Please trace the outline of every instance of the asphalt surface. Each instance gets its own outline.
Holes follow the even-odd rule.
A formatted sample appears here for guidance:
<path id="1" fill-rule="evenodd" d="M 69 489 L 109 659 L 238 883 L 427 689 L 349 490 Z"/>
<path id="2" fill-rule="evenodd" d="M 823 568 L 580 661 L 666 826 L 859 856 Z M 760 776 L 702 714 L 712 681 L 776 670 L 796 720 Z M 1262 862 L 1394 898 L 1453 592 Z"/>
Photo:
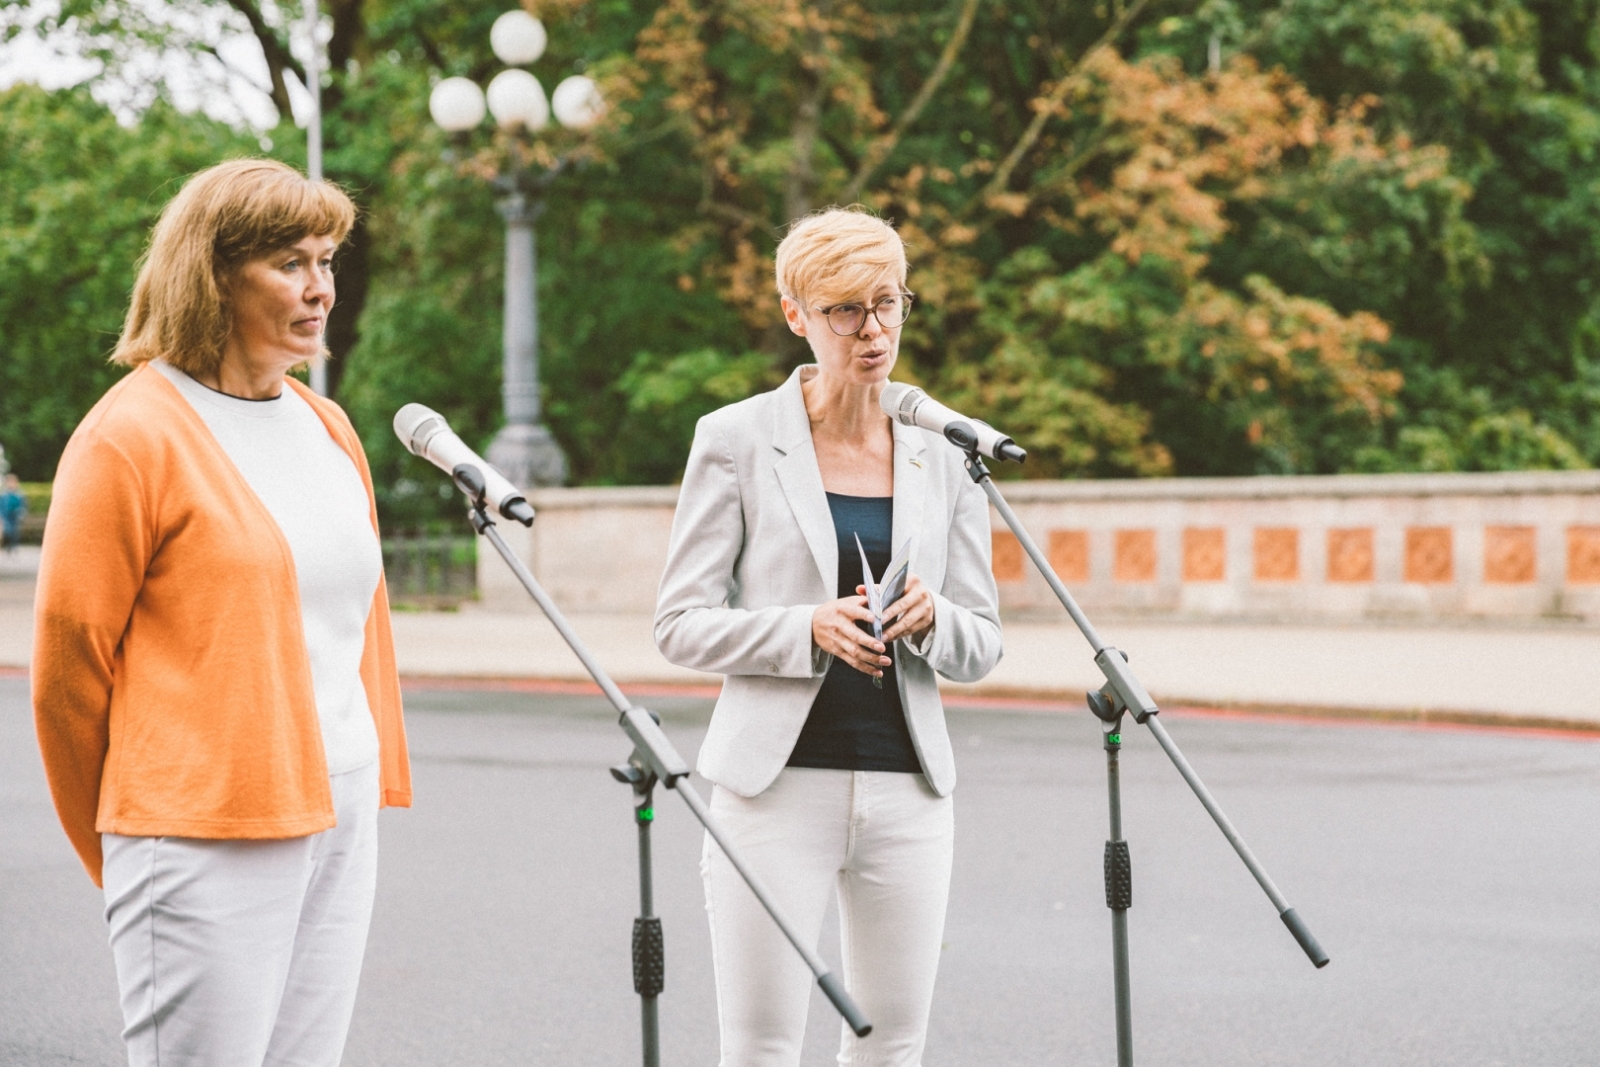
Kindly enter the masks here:
<path id="1" fill-rule="evenodd" d="M 1318 972 L 1303 957 L 1248 874 L 1148 733 L 1130 725 L 1123 760 L 1124 822 L 1133 855 L 1132 972 L 1136 1063 L 1198 1067 L 1592 1065 L 1600 1055 L 1600 742 L 1576 737 L 1172 715 L 1166 726 L 1334 961 Z M 346 1064 L 352 1067 L 629 1064 L 640 1062 L 628 946 L 637 893 L 629 791 L 605 773 L 630 747 L 600 699 L 510 691 L 409 690 L 417 808 L 384 813 L 379 899 Z M 957 854 L 945 948 L 925 1064 L 1114 1064 L 1109 921 L 1100 877 L 1107 808 L 1098 727 L 1086 714 L 954 709 L 950 717 L 958 755 Z M 117 998 L 98 896 L 59 832 L 43 783 L 22 678 L 0 678 L 0 1065 L 121 1064 Z M 657 795 L 656 898 L 667 936 L 667 987 L 661 1002 L 664 1064 L 716 1063 L 715 1003 L 697 866 L 700 835 L 683 803 L 664 792 Z M 643 699 L 663 714 L 669 737 L 692 760 L 710 708 L 707 700 Z M 832 1063 L 838 1024 L 819 994 L 814 1000 L 804 1064 Z"/>

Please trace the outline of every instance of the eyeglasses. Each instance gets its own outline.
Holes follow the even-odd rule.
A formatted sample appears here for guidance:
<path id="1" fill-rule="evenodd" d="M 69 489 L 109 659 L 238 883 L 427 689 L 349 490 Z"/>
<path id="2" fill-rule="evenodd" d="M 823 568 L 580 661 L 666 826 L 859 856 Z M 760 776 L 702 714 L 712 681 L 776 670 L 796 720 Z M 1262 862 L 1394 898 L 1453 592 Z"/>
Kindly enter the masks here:
<path id="1" fill-rule="evenodd" d="M 864 327 L 869 309 L 860 303 L 844 303 L 814 310 L 825 316 L 833 332 L 842 336 L 856 334 Z M 906 291 L 881 297 L 869 310 L 884 329 L 896 329 L 903 325 L 908 318 L 915 295 Z"/>

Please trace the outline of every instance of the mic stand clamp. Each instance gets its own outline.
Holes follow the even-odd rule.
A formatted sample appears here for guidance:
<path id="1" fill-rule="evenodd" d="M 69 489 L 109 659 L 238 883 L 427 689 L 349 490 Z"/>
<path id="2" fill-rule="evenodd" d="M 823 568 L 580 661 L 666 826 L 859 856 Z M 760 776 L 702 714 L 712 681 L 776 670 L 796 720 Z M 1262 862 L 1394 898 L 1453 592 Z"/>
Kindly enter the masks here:
<path id="1" fill-rule="evenodd" d="M 1119 755 L 1122 741 L 1121 724 L 1124 715 L 1131 715 L 1136 723 L 1147 726 L 1280 914 L 1281 919 L 1314 966 L 1322 969 L 1330 960 L 1293 907 L 1284 898 L 1161 724 L 1156 703 L 1129 667 L 1127 654 L 1105 644 L 994 484 L 978 450 L 978 436 L 968 423 L 954 421 L 946 425 L 943 435 L 966 453 L 965 466 L 973 481 L 980 486 L 1094 650 L 1094 661 L 1107 680 L 1099 690 L 1085 693 L 1089 710 L 1101 720 L 1107 761 L 1110 836 L 1104 853 L 1104 875 L 1107 904 L 1112 913 L 1118 1067 L 1132 1066 L 1131 1005 L 1128 960 L 1127 913 L 1132 901 L 1131 863 L 1126 840 L 1122 839 Z"/>
<path id="2" fill-rule="evenodd" d="M 478 535 L 484 534 L 488 527 L 495 525 L 487 513 L 486 482 L 481 472 L 475 465 L 464 463 L 455 466 L 451 473 L 453 483 L 467 496 L 469 503 L 469 521 Z"/>
<path id="3" fill-rule="evenodd" d="M 778 909 L 765 886 L 742 861 L 694 789 L 678 786 L 692 771 L 659 726 L 659 715 L 631 704 L 572 629 L 562 613 L 500 535 L 487 508 L 485 478 L 475 465 L 463 463 L 452 469 L 452 480 L 469 500 L 468 518 L 475 532 L 489 540 L 619 713 L 619 725 L 635 745 L 627 761 L 609 769 L 614 779 L 631 786 L 635 794 L 634 817 L 638 838 L 641 915 L 634 922 L 632 943 L 634 987 L 640 998 L 643 1067 L 659 1067 L 659 1020 L 656 1000 L 664 988 L 664 945 L 660 920 L 653 913 L 652 861 L 650 829 L 654 821 L 653 790 L 657 783 L 675 791 L 715 842 L 814 975 L 820 988 L 857 1037 L 867 1037 L 873 1028 L 842 984 L 811 945 L 802 940 Z"/>

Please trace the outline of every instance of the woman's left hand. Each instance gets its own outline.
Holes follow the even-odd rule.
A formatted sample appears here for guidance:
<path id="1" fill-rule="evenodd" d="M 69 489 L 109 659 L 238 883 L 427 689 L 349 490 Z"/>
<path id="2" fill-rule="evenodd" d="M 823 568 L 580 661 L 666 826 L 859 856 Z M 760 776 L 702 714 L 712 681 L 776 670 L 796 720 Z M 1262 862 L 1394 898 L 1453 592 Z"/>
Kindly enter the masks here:
<path id="1" fill-rule="evenodd" d="M 885 610 L 886 621 L 894 620 L 884 633 L 885 645 L 904 637 L 917 642 L 933 626 L 935 619 L 934 595 L 922 582 L 918 575 L 910 574 L 903 595 Z"/>

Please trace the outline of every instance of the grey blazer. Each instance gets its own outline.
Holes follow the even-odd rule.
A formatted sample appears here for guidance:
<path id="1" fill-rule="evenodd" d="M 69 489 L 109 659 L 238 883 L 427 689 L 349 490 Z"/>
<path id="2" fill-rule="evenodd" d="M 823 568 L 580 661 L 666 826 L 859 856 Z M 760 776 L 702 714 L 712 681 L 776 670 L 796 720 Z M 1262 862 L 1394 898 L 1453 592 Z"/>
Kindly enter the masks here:
<path id="1" fill-rule="evenodd" d="M 697 761 L 702 776 L 742 796 L 756 796 L 770 785 L 786 764 L 833 658 L 813 646 L 810 622 L 816 605 L 836 598 L 838 565 L 836 536 L 813 446 L 800 384 L 817 370 L 803 365 L 781 387 L 712 412 L 699 421 L 683 480 L 653 627 L 658 648 L 674 664 L 727 676 Z M 953 790 L 956 774 L 935 673 L 963 683 L 981 680 L 999 661 L 1002 649 L 986 497 L 965 471 L 960 451 L 930 432 L 894 424 L 892 529 L 895 547 L 914 537 L 910 568 L 934 592 L 935 625 L 918 646 L 899 640 L 896 672 L 912 740 L 931 788 L 941 796 Z"/>

